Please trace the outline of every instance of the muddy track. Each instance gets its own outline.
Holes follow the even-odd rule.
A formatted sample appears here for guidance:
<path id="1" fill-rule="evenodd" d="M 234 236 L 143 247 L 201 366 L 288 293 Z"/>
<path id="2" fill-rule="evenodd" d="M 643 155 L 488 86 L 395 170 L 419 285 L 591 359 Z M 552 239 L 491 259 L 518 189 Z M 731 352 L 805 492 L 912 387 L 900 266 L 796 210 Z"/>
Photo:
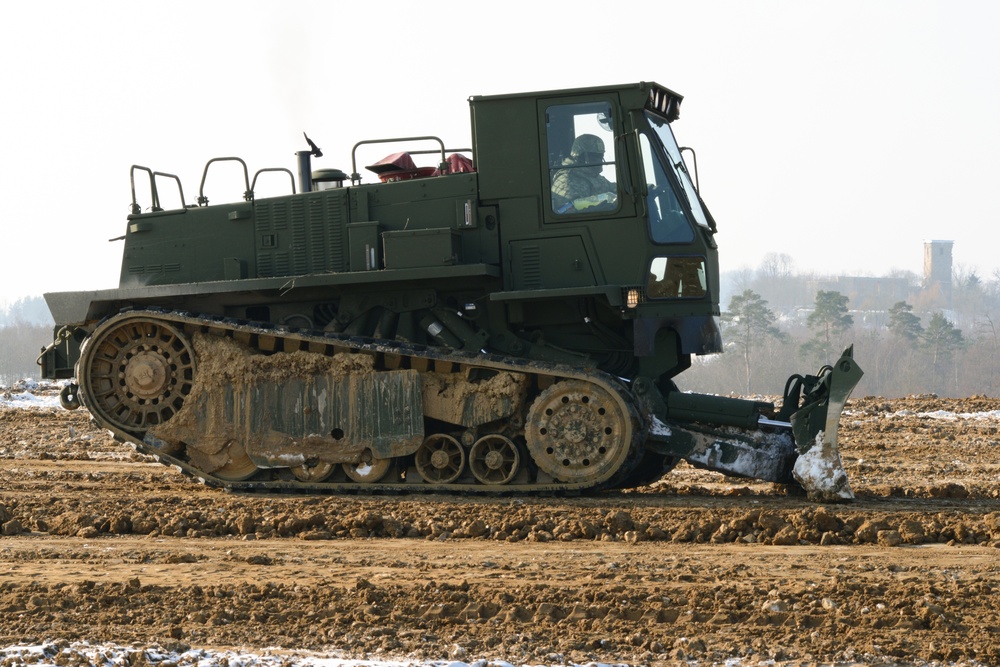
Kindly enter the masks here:
<path id="1" fill-rule="evenodd" d="M 727 478 L 682 466 L 646 490 L 565 498 L 471 498 L 454 495 L 349 496 L 233 493 L 200 485 L 91 427 L 82 411 L 0 410 L 0 643 L 68 639 L 188 645 L 347 649 L 354 656 L 386 654 L 549 662 L 557 660 L 650 662 L 739 657 L 797 662 L 838 661 L 874 664 L 892 659 L 1000 661 L 1000 417 L 952 420 L 951 413 L 997 411 L 1000 400 L 974 398 L 954 402 L 922 397 L 904 400 L 864 399 L 849 402 L 841 428 L 842 454 L 859 501 L 843 505 L 816 505 L 772 485 Z"/>
<path id="2" fill-rule="evenodd" d="M 360 492 L 359 483 L 369 492 L 454 492 L 500 495 L 582 491 L 619 486 L 638 462 L 647 433 L 631 393 L 610 374 L 551 363 L 280 327 L 267 327 L 231 319 L 140 309 L 108 317 L 81 348 L 79 388 L 83 404 L 120 440 L 205 484 L 236 491 Z M 303 424 L 273 418 L 272 412 L 289 413 L 302 392 L 317 396 L 302 413 Z M 569 439 L 558 438 L 556 425 L 571 419 L 576 426 Z M 446 430 L 424 434 L 425 422 L 435 419 L 448 423 Z M 370 417 L 389 407 L 399 413 L 392 419 Z M 366 445 L 379 464 L 359 462 Z M 224 424 L 205 417 L 210 414 L 233 414 Z M 371 478 L 371 465 L 384 465 L 377 478 Z M 284 412 L 274 407 L 290 400 Z M 525 429 L 524 416 L 535 423 Z"/>

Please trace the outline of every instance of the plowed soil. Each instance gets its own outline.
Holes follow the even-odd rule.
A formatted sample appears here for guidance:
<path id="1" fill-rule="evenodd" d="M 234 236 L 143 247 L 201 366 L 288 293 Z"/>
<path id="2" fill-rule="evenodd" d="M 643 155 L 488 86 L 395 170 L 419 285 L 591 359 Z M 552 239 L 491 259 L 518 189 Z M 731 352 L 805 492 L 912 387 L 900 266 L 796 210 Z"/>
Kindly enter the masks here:
<path id="1" fill-rule="evenodd" d="M 873 664 L 937 661 L 1000 663 L 1000 415 L 952 416 L 1000 410 L 999 399 L 917 397 L 900 400 L 866 398 L 850 402 L 841 423 L 841 451 L 858 500 L 842 505 L 818 505 L 772 485 L 732 479 L 682 466 L 645 490 L 574 498 L 468 498 L 448 496 L 328 496 L 244 495 L 206 488 L 115 441 L 89 423 L 85 411 L 0 409 L 0 646 L 48 640 L 80 640 L 182 647 L 279 647 L 341 651 L 341 655 L 471 660 L 497 658 L 517 663 L 614 662 L 671 664 L 685 661 Z"/>

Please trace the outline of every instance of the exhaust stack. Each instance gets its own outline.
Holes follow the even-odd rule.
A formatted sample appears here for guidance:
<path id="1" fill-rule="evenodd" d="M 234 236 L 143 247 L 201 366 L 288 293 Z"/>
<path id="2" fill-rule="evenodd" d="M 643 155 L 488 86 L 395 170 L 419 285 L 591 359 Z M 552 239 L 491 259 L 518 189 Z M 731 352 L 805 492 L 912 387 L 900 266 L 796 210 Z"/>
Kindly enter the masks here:
<path id="1" fill-rule="evenodd" d="M 296 152 L 300 190 L 303 193 L 312 191 L 312 180 L 311 157 L 321 158 L 323 154 L 320 148 L 303 132 L 303 135 L 310 147 L 310 151 L 300 151 Z"/>

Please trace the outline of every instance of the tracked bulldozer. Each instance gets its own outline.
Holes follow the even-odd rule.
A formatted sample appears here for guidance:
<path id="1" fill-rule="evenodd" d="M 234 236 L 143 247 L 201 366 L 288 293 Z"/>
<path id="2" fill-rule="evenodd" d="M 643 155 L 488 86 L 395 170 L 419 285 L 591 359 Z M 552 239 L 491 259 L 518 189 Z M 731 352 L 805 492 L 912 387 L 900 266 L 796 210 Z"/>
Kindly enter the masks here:
<path id="1" fill-rule="evenodd" d="M 659 478 L 681 459 L 710 470 L 801 487 L 815 500 L 838 501 L 853 497 L 836 445 L 842 406 L 862 374 L 849 349 L 828 367 L 789 379 L 778 403 L 681 392 L 677 381 L 694 356 L 721 353 L 717 224 L 708 211 L 672 130 L 683 98 L 660 84 L 646 83 L 470 98 L 471 145 L 451 148 L 434 136 L 367 139 L 353 145 L 350 172 L 312 168 L 323 152 L 311 141 L 297 155 L 297 169 L 250 170 L 238 157 L 209 160 L 195 204 L 185 204 L 179 177 L 136 165 L 131 168 L 132 210 L 126 221 L 120 283 L 116 289 L 45 294 L 56 324 L 54 339 L 39 357 L 43 377 L 70 380 L 61 396 L 65 408 L 85 408 L 117 437 L 204 482 L 231 489 L 289 489 L 307 491 L 440 491 L 511 495 L 642 486 Z M 207 176 L 224 161 L 240 170 L 246 190 L 236 202 L 208 203 Z M 287 177 L 287 193 L 257 196 L 259 175 Z M 398 151 L 358 172 L 358 154 L 384 144 Z"/>

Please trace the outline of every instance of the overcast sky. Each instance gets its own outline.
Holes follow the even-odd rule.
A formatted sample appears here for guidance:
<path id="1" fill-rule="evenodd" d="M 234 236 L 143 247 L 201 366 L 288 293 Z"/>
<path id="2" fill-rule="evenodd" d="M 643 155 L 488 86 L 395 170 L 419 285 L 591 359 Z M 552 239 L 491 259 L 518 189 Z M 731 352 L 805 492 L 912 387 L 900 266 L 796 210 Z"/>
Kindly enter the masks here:
<path id="1" fill-rule="evenodd" d="M 923 243 L 929 239 L 954 240 L 954 264 L 988 279 L 1000 266 L 1000 196 L 1000 38 L 1000 2 L 951 0 L 800 2 L 737 0 L 697 2 L 434 2 L 149 2 L 4 2 L 0 11 L 0 105 L 0 190 L 5 234 L 0 304 L 44 292 L 117 287 L 122 244 L 107 240 L 123 234 L 131 200 L 128 176 L 132 163 L 181 176 L 187 203 L 194 203 L 205 161 L 218 156 L 241 156 L 251 169 L 294 166 L 306 130 L 325 153 L 313 166 L 351 170 L 350 147 L 362 139 L 431 134 L 456 147 L 470 144 L 468 96 L 654 80 L 686 96 L 674 133 L 697 151 L 702 193 L 718 223 L 722 269 L 756 268 L 768 252 L 789 254 L 800 271 L 879 276 L 898 269 L 922 273 Z"/>

